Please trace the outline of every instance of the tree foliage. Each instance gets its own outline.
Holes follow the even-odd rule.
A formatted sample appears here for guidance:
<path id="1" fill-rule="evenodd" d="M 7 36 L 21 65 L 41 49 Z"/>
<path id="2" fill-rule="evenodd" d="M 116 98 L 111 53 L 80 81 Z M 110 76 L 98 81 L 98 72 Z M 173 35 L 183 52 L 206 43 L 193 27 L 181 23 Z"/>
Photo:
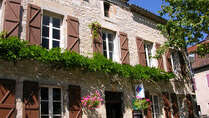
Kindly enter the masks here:
<path id="1" fill-rule="evenodd" d="M 166 25 L 158 25 L 158 26 L 164 35 L 169 39 L 166 45 L 167 48 L 170 48 L 181 51 L 185 49 L 188 45 L 192 45 L 197 43 L 202 39 L 203 39 L 204 34 L 208 34 L 209 32 L 209 4 L 209 0 L 162 0 L 164 4 L 162 5 L 162 9 L 160 12 L 161 15 L 165 15 L 169 17 L 169 20 L 168 20 Z M 209 51 L 203 51 L 206 53 Z"/>

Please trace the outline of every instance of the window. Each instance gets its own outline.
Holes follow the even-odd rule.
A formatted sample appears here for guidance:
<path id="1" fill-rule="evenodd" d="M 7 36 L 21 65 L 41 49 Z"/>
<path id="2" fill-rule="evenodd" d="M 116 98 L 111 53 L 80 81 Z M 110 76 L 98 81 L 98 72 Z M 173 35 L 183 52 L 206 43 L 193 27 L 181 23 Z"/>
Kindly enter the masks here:
<path id="1" fill-rule="evenodd" d="M 111 31 L 105 30 L 104 29 L 102 34 L 103 44 L 103 53 L 106 58 L 116 61 L 118 60 L 118 42 L 115 38 L 115 33 Z"/>
<path id="2" fill-rule="evenodd" d="M 152 112 L 152 117 L 155 118 L 160 118 L 160 112 L 159 101 L 159 97 L 154 95 L 155 96 L 151 96 L 151 100 L 152 104 L 151 102 Z"/>
<path id="3" fill-rule="evenodd" d="M 109 17 L 110 16 L 109 13 L 110 8 L 110 4 L 106 2 L 104 2 L 104 15 L 105 17 Z"/>
<path id="4" fill-rule="evenodd" d="M 189 55 L 189 59 L 192 64 L 195 60 L 195 54 L 194 53 L 190 53 Z"/>
<path id="5" fill-rule="evenodd" d="M 152 51 L 153 45 L 152 43 L 145 42 L 145 50 L 146 58 L 147 66 L 152 67 L 152 57 L 151 59 L 152 55 Z"/>
<path id="6" fill-rule="evenodd" d="M 41 87 L 40 92 L 40 99 L 41 103 L 40 107 L 41 111 L 41 118 L 62 118 L 62 105 L 63 107 L 62 98 L 62 93 L 60 88 L 55 88 L 45 87 Z"/>
<path id="7" fill-rule="evenodd" d="M 43 16 L 42 27 L 42 46 L 47 49 L 56 48 L 56 47 L 60 47 L 61 33 L 61 19 L 59 18 L 53 17 L 46 15 Z"/>

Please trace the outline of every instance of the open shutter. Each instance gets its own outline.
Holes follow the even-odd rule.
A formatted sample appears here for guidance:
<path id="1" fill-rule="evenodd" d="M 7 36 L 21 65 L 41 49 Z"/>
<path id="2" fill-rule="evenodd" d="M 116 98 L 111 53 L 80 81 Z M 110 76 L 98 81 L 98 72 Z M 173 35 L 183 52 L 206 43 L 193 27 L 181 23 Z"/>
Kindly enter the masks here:
<path id="1" fill-rule="evenodd" d="M 126 33 L 124 33 L 120 32 L 120 40 L 121 54 L 121 60 L 122 64 L 130 64 L 129 55 L 128 42 L 128 38 Z"/>
<path id="2" fill-rule="evenodd" d="M 141 66 L 146 66 L 146 59 L 144 47 L 144 42 L 141 38 L 137 37 L 136 40 L 138 54 L 139 60 L 139 64 L 143 65 Z"/>
<path id="3" fill-rule="evenodd" d="M 162 95 L 163 100 L 164 104 L 164 106 L 165 114 L 166 118 L 171 118 L 171 111 L 170 104 L 171 104 L 169 100 L 169 93 L 165 92 L 163 92 Z"/>
<path id="4" fill-rule="evenodd" d="M 102 35 L 102 31 L 101 30 L 97 33 L 99 33 L 98 38 L 99 39 L 93 39 L 93 51 L 94 53 L 98 53 L 103 54 L 103 44 Z"/>
<path id="5" fill-rule="evenodd" d="M 187 94 L 186 97 L 186 101 L 188 109 L 189 117 L 190 118 L 194 118 L 194 114 L 193 107 L 194 109 L 193 105 L 191 95 Z"/>
<path id="6" fill-rule="evenodd" d="M 145 113 L 143 114 L 145 114 L 145 118 L 152 118 L 152 110 L 151 105 L 150 103 L 148 107 L 146 111 L 145 109 Z M 145 91 L 145 98 L 151 99 L 150 98 L 150 96 L 149 91 Z"/>
<path id="7" fill-rule="evenodd" d="M 69 117 L 72 118 L 82 118 L 82 112 L 80 102 L 81 104 L 81 90 L 80 86 L 74 86 L 70 85 L 69 88 Z"/>
<path id="8" fill-rule="evenodd" d="M 26 33 L 27 40 L 28 40 L 30 44 L 35 45 L 33 44 L 38 45 L 42 44 L 41 43 L 41 8 L 35 5 L 30 4 L 28 5 L 27 16 L 27 22 L 26 31 L 27 35 Z"/>
<path id="9" fill-rule="evenodd" d="M 20 18 L 20 12 L 21 4 L 21 0 L 6 0 L 5 3 L 5 9 L 4 24 L 4 31 L 8 32 L 7 33 L 7 37 L 10 36 L 20 36 L 17 34 L 19 34 Z"/>
<path id="10" fill-rule="evenodd" d="M 15 107 L 16 109 L 15 100 L 15 85 L 16 87 L 15 81 L 11 80 L 8 80 L 0 79 L 0 117 L 3 118 L 13 118 L 17 117 L 15 115 L 15 110 L 16 112 Z"/>
<path id="11" fill-rule="evenodd" d="M 79 53 L 80 53 L 79 46 L 79 21 L 78 19 L 71 16 L 67 16 L 67 50 L 73 51 Z"/>
<path id="12" fill-rule="evenodd" d="M 158 67 L 159 69 L 164 70 L 163 60 L 162 55 L 159 59 L 158 57 Z M 161 45 L 157 43 L 156 44 L 156 49 L 160 48 Z"/>
<path id="13" fill-rule="evenodd" d="M 40 103 L 39 98 L 39 87 L 38 83 L 34 82 L 24 81 L 23 86 L 23 94 L 24 110 L 24 118 L 39 118 L 40 116 L 39 110 L 40 106 L 39 108 Z"/>
<path id="14" fill-rule="evenodd" d="M 166 55 L 166 60 L 167 70 L 168 72 L 172 72 L 172 67 L 171 60 L 171 56 L 170 52 L 167 52 Z"/>
<path id="15" fill-rule="evenodd" d="M 173 117 L 175 118 L 179 118 L 179 109 L 177 99 L 177 97 L 175 93 L 172 93 L 171 96 L 172 105 L 173 113 Z"/>

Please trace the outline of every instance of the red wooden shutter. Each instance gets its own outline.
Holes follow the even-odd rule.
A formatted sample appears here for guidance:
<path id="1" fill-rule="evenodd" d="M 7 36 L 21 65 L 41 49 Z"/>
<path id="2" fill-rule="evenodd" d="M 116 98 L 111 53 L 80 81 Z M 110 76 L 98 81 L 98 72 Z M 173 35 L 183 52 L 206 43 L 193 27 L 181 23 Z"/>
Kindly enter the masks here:
<path id="1" fill-rule="evenodd" d="M 27 39 L 30 43 L 31 44 L 40 45 L 41 43 L 41 8 L 35 5 L 30 4 L 28 5 L 27 16 L 27 20 L 26 33 L 27 33 L 26 35 Z"/>
<path id="2" fill-rule="evenodd" d="M 149 104 L 149 108 L 148 106 L 147 110 L 145 110 L 145 118 L 152 118 L 152 111 L 151 104 Z M 150 99 L 151 95 L 150 97 L 149 91 L 145 91 L 145 98 L 146 98 Z"/>
<path id="3" fill-rule="evenodd" d="M 79 44 L 79 21 L 78 19 L 71 16 L 67 16 L 67 49 L 71 51 L 77 52 L 78 53 L 80 52 L 79 47 L 80 49 Z"/>
<path id="4" fill-rule="evenodd" d="M 129 55 L 128 42 L 128 38 L 126 33 L 124 33 L 120 32 L 120 40 L 121 54 L 121 60 L 122 64 L 130 64 Z"/>
<path id="5" fill-rule="evenodd" d="M 100 29 L 98 39 L 93 39 L 93 51 L 94 53 L 98 53 L 103 54 L 103 43 L 102 36 L 102 32 Z"/>
<path id="6" fill-rule="evenodd" d="M 3 118 L 13 118 L 17 117 L 15 115 L 15 110 L 16 112 L 15 107 L 16 109 L 15 100 L 15 85 L 16 87 L 15 81 L 11 80 L 8 80 L 0 79 L 0 117 Z"/>
<path id="7" fill-rule="evenodd" d="M 170 52 L 167 52 L 166 55 L 166 60 L 167 70 L 168 72 L 172 72 L 172 70 L 171 57 Z"/>
<path id="8" fill-rule="evenodd" d="M 5 5 L 5 9 L 4 24 L 4 31 L 8 32 L 7 33 L 7 37 L 10 36 L 20 36 L 17 34 L 19 34 L 20 18 L 20 12 L 21 4 L 21 0 L 6 0 L 5 3 L 6 3 Z"/>
<path id="9" fill-rule="evenodd" d="M 163 60 L 162 55 L 159 59 L 158 57 L 158 67 L 159 69 L 164 70 Z M 156 49 L 160 48 L 161 45 L 157 43 L 156 44 Z"/>
<path id="10" fill-rule="evenodd" d="M 207 82 L 209 88 L 209 73 L 207 76 Z"/>
<path id="11" fill-rule="evenodd" d="M 171 111 L 169 97 L 169 93 L 165 92 L 161 93 L 163 94 L 162 97 L 164 102 L 164 106 L 165 114 L 166 118 L 171 118 Z"/>
<path id="12" fill-rule="evenodd" d="M 187 94 L 186 97 L 186 101 L 188 109 L 189 117 L 190 118 L 194 118 L 194 114 L 193 107 L 194 109 L 193 105 L 191 95 Z"/>
<path id="13" fill-rule="evenodd" d="M 82 112 L 80 102 L 81 104 L 81 90 L 80 86 L 74 86 L 70 85 L 69 88 L 69 117 L 72 118 L 81 118 L 82 116 Z"/>
<path id="14" fill-rule="evenodd" d="M 39 87 L 38 83 L 34 82 L 24 81 L 23 86 L 23 94 L 24 110 L 24 118 L 39 118 L 40 116 L 39 112 L 40 112 L 39 110 L 40 106 L 39 108 L 40 103 L 39 98 Z"/>
<path id="15" fill-rule="evenodd" d="M 139 64 L 142 64 L 140 65 L 146 66 L 146 59 L 144 47 L 144 42 L 141 38 L 137 37 L 136 40 L 137 48 L 139 59 Z"/>
<path id="16" fill-rule="evenodd" d="M 175 93 L 172 93 L 171 96 L 172 105 L 173 113 L 173 117 L 175 118 L 179 118 L 179 110 L 178 106 L 177 97 Z"/>

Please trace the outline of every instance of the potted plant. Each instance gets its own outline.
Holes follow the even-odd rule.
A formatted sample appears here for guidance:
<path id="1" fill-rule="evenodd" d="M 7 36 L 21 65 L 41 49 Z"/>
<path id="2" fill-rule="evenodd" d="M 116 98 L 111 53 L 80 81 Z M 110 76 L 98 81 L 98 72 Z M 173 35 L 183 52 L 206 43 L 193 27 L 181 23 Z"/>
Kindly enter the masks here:
<path id="1" fill-rule="evenodd" d="M 141 98 L 137 97 L 138 98 L 134 98 L 132 103 L 133 105 L 133 109 L 136 110 L 141 111 L 139 110 L 144 110 L 148 108 L 151 102 L 149 99 L 145 98 Z"/>
<path id="2" fill-rule="evenodd" d="M 81 103 L 83 107 L 85 107 L 89 109 L 93 109 L 98 108 L 101 104 L 103 100 L 99 92 L 100 91 L 95 91 L 93 94 L 82 97 Z"/>

